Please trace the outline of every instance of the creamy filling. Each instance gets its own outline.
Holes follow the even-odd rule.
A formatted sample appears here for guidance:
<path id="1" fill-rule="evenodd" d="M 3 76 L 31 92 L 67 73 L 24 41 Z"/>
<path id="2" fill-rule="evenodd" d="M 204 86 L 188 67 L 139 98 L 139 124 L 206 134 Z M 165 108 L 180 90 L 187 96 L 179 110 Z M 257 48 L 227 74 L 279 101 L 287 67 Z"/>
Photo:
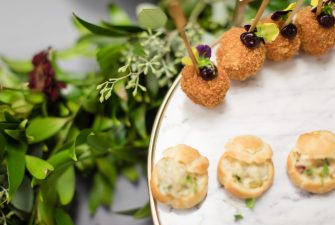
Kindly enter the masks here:
<path id="1" fill-rule="evenodd" d="M 162 194 L 167 195 L 171 195 L 175 197 L 188 196 L 196 193 L 201 185 L 203 178 L 196 175 L 188 173 L 185 166 L 182 164 L 168 159 L 161 162 L 158 168 L 158 186 Z"/>
<path id="2" fill-rule="evenodd" d="M 255 189 L 263 186 L 263 185 L 269 178 L 269 164 L 267 163 L 262 164 L 250 163 L 245 163 L 235 160 L 226 160 L 223 164 L 223 170 L 227 173 L 231 175 L 235 182 L 237 184 L 249 189 Z"/>
<path id="3" fill-rule="evenodd" d="M 302 155 L 298 155 L 297 154 L 295 167 L 298 172 L 303 175 L 308 177 L 309 179 L 316 180 L 320 180 L 322 181 L 335 178 L 335 160 L 326 158 L 320 159 L 310 159 Z"/>

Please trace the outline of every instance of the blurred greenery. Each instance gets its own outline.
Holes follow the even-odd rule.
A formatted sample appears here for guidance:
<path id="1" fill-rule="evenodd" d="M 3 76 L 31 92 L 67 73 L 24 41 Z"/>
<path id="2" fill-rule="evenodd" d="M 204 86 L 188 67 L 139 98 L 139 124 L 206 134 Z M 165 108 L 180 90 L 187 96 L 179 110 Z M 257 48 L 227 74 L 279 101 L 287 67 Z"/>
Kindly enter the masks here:
<path id="1" fill-rule="evenodd" d="M 118 176 L 123 176 L 135 184 L 145 171 L 148 147 L 152 125 L 157 111 L 169 87 L 181 69 L 180 58 L 185 55 L 185 50 L 171 20 L 166 12 L 168 0 L 163 0 L 159 2 L 160 8 L 155 7 L 138 12 L 140 26 L 134 25 L 124 11 L 112 4 L 108 6 L 110 20 L 95 25 L 73 14 L 73 23 L 81 37 L 70 48 L 61 50 L 51 49 L 48 56 L 56 75 L 56 79 L 65 83 L 68 87 L 61 92 L 61 98 L 56 102 L 51 102 L 43 93 L 27 87 L 30 72 L 35 68 L 31 61 L 10 59 L 4 56 L 0 58 L 0 224 L 19 225 L 23 224 L 62 225 L 74 224 L 69 213 L 73 206 L 76 193 L 76 177 L 80 177 L 90 183 L 89 200 L 89 213 L 93 215 L 100 206 L 111 206 Z M 232 25 L 234 2 L 221 0 L 190 0 L 181 2 L 189 21 L 186 29 L 193 45 L 216 38 Z M 80 74 L 61 68 L 62 62 L 80 57 L 96 59 L 100 67 L 98 71 L 90 71 Z M 142 207 L 115 213 L 142 218 L 150 216 L 150 208 L 147 204 Z M 257 0 L 250 4 L 245 14 L 245 21 L 249 21 L 254 16 L 261 1 Z M 268 10 L 284 9 L 288 4 L 289 0 L 271 1 Z M 152 17 L 158 20 L 153 24 Z"/>

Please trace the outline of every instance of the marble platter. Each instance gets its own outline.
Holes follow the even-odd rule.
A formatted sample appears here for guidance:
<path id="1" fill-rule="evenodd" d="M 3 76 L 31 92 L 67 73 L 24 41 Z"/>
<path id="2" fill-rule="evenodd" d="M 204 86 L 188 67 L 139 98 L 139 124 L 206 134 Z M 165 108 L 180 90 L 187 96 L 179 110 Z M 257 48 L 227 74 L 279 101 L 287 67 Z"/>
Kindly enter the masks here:
<path id="1" fill-rule="evenodd" d="M 335 51 L 333 50 L 329 55 L 317 58 L 302 54 L 294 59 L 283 63 L 267 62 L 262 70 L 256 77 L 245 82 L 233 82 L 223 104 L 212 110 L 201 107 L 191 102 L 182 91 L 179 84 L 180 76 L 175 82 L 166 97 L 157 116 L 151 138 L 148 160 L 148 180 L 150 180 L 153 165 L 161 158 L 164 149 L 181 143 L 189 145 L 197 149 L 210 160 L 208 194 L 205 200 L 195 208 L 187 210 L 176 210 L 155 201 L 150 192 L 151 208 L 155 225 L 229 225 L 233 224 L 262 225 L 335 225 L 335 191 L 329 194 L 320 196 L 311 194 L 298 189 L 291 184 L 286 172 L 286 159 L 299 134 L 310 131 L 324 129 L 335 131 Z M 255 208 L 251 210 L 245 207 L 244 201 L 238 200 L 227 193 L 220 185 L 217 179 L 216 171 L 218 160 L 224 150 L 224 145 L 230 138 L 243 134 L 250 134 L 257 135 L 272 146 L 275 169 L 275 179 L 272 187 L 264 196 L 257 200 Z M 243 214 L 244 219 L 234 223 L 234 216 L 237 213 Z"/>

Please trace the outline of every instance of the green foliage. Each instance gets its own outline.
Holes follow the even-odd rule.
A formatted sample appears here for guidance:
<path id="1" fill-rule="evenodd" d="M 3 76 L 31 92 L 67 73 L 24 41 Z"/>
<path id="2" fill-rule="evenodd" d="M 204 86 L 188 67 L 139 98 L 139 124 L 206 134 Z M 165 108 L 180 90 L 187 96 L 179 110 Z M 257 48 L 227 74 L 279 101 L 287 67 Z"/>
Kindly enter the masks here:
<path id="1" fill-rule="evenodd" d="M 58 179 L 56 183 L 56 190 L 59 196 L 60 202 L 62 205 L 66 205 L 70 203 L 72 201 L 75 191 L 75 171 L 73 166 L 70 166 Z"/>
<path id="2" fill-rule="evenodd" d="M 37 157 L 31 156 L 26 155 L 25 159 L 26 161 L 26 165 L 27 169 L 33 177 L 34 177 L 41 180 L 46 178 L 49 173 L 49 172 L 54 170 L 54 167 L 49 163 Z"/>
<path id="3" fill-rule="evenodd" d="M 49 138 L 56 134 L 65 124 L 68 120 L 68 118 L 61 118 L 50 117 L 46 118 L 36 118 L 30 121 L 30 122 L 26 130 L 26 134 L 30 143 L 37 143 Z"/>
<path id="4" fill-rule="evenodd" d="M 17 144 L 11 143 L 7 143 L 6 145 L 6 149 L 7 157 L 6 155 L 7 167 L 8 185 L 9 191 L 8 189 L 9 199 L 11 199 L 12 198 L 23 181 L 25 168 L 25 156 L 26 146 L 23 145 L 18 143 Z"/>

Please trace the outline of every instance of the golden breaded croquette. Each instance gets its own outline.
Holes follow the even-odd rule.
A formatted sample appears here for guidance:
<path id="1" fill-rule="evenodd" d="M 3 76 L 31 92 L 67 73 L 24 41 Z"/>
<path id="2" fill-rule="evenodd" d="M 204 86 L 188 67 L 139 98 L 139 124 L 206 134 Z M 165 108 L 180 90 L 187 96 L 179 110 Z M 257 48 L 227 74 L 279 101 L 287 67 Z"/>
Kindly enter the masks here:
<path id="1" fill-rule="evenodd" d="M 313 55 L 321 55 L 326 53 L 335 46 L 335 25 L 331 28 L 325 28 L 321 26 L 317 20 L 317 17 L 315 13 L 311 12 L 311 8 L 310 6 L 303 9 L 297 13 L 296 23 L 300 36 L 302 49 L 307 53 Z"/>
<path id="2" fill-rule="evenodd" d="M 211 80 L 205 81 L 201 76 L 197 75 L 196 71 L 193 65 L 187 65 L 182 69 L 181 87 L 184 92 L 194 103 L 210 108 L 212 108 L 218 105 L 224 101 L 225 96 L 227 92 L 230 87 L 230 81 L 225 71 L 218 68 L 218 73 L 217 77 Z"/>
<path id="3" fill-rule="evenodd" d="M 238 80 L 242 81 L 252 76 L 256 75 L 258 71 L 262 68 L 266 57 L 266 51 L 264 46 L 262 42 L 256 49 L 251 49 L 245 46 L 240 39 L 241 34 L 246 31 L 242 28 L 233 27 L 222 36 L 217 52 L 218 69 L 225 70 L 230 78 L 234 80 Z"/>
<path id="4" fill-rule="evenodd" d="M 280 32 L 276 39 L 272 42 L 268 43 L 265 44 L 266 50 L 266 57 L 271 60 L 276 61 L 282 61 L 290 59 L 296 55 L 298 54 L 300 47 L 301 41 L 299 36 L 299 32 L 293 39 L 291 39 L 284 37 Z M 268 23 L 275 23 L 278 25 L 279 29 L 281 29 L 284 23 L 282 20 L 276 21 L 274 21 L 269 17 L 263 20 L 263 22 Z"/>

